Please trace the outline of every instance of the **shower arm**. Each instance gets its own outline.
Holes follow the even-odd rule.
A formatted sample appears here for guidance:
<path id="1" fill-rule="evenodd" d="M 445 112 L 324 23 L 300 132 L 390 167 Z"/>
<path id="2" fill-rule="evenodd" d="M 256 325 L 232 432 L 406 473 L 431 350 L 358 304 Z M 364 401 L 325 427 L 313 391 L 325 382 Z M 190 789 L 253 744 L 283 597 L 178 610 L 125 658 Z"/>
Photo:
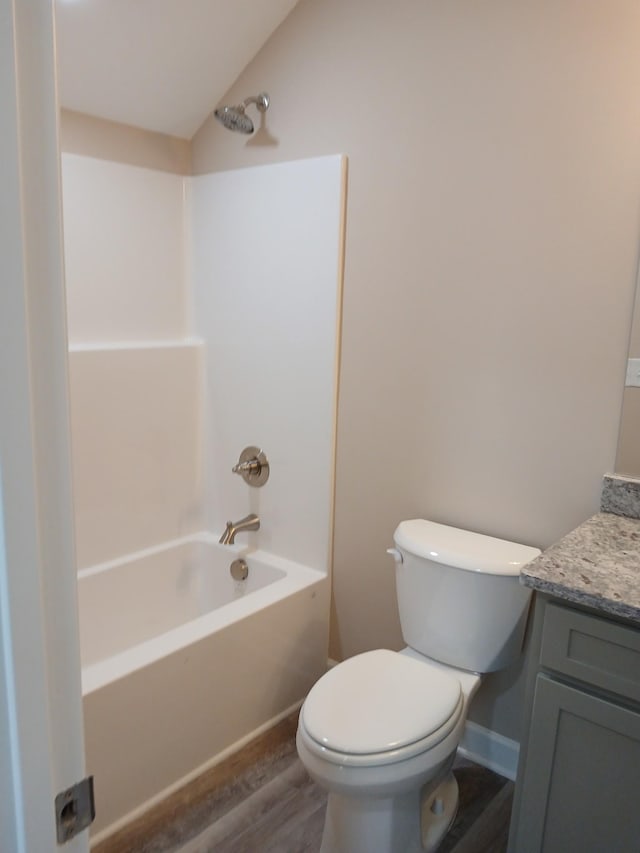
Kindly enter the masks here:
<path id="1" fill-rule="evenodd" d="M 269 96 L 265 93 L 261 93 L 256 96 L 251 96 L 247 98 L 243 101 L 243 106 L 246 107 L 251 104 L 255 104 L 257 108 L 260 112 L 265 112 L 269 105 Z"/>

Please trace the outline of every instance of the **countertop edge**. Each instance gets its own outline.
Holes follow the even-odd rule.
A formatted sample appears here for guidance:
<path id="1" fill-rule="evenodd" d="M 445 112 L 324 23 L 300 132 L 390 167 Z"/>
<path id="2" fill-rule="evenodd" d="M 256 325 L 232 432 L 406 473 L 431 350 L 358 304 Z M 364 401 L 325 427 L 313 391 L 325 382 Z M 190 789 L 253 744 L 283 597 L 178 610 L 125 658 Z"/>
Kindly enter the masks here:
<path id="1" fill-rule="evenodd" d="M 521 569 L 520 580 L 522 585 L 561 599 L 630 621 L 640 622 L 640 520 L 629 516 L 605 512 L 600 512 L 588 519 Z"/>
<path id="2" fill-rule="evenodd" d="M 604 614 L 609 614 L 633 621 L 640 622 L 640 608 L 622 602 L 596 595 L 581 592 L 575 588 L 543 580 L 536 576 L 523 573 L 521 575 L 521 582 L 523 586 L 565 601 L 594 609 Z"/>

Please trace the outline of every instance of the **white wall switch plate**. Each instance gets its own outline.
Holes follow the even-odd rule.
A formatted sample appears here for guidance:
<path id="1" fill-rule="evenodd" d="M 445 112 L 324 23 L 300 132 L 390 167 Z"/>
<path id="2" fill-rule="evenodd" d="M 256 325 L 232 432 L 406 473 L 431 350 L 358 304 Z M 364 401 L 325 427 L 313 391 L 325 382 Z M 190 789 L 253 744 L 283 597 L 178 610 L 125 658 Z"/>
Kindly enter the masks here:
<path id="1" fill-rule="evenodd" d="M 640 387 L 640 358 L 632 358 L 628 359 L 627 368 L 626 381 L 625 383 L 626 387 Z"/>

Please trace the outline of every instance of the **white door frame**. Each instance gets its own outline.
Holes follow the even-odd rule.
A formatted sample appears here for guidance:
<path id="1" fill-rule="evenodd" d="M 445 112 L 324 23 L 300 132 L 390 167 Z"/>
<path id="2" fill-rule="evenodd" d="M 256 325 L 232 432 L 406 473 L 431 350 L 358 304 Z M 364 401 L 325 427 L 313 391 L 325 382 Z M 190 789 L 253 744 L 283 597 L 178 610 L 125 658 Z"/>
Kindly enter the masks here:
<path id="1" fill-rule="evenodd" d="M 67 366 L 67 348 L 61 231 L 58 132 L 52 0 L 0 0 L 0 220 L 0 805 L 1 847 L 9 853 L 46 853 L 62 849 L 74 853 L 88 850 L 87 830 L 60 848 L 55 837 L 54 795 L 82 779 L 85 773 L 73 533 Z"/>

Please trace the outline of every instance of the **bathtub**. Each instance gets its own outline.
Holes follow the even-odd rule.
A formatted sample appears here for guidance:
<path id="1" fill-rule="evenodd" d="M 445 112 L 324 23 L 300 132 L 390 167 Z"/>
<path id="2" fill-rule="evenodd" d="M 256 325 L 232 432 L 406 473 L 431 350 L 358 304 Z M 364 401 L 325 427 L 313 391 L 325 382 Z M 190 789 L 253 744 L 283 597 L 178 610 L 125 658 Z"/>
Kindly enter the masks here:
<path id="1" fill-rule="evenodd" d="M 326 669 L 329 589 L 327 574 L 243 545 L 221 546 L 213 534 L 203 533 L 187 537 L 78 572 L 78 589 L 87 772 L 94 776 L 96 819 L 92 831 L 92 843 L 98 842 L 237 749 L 288 713 Z M 242 557 L 250 569 L 246 581 L 235 581 L 229 573 L 232 560 Z"/>

